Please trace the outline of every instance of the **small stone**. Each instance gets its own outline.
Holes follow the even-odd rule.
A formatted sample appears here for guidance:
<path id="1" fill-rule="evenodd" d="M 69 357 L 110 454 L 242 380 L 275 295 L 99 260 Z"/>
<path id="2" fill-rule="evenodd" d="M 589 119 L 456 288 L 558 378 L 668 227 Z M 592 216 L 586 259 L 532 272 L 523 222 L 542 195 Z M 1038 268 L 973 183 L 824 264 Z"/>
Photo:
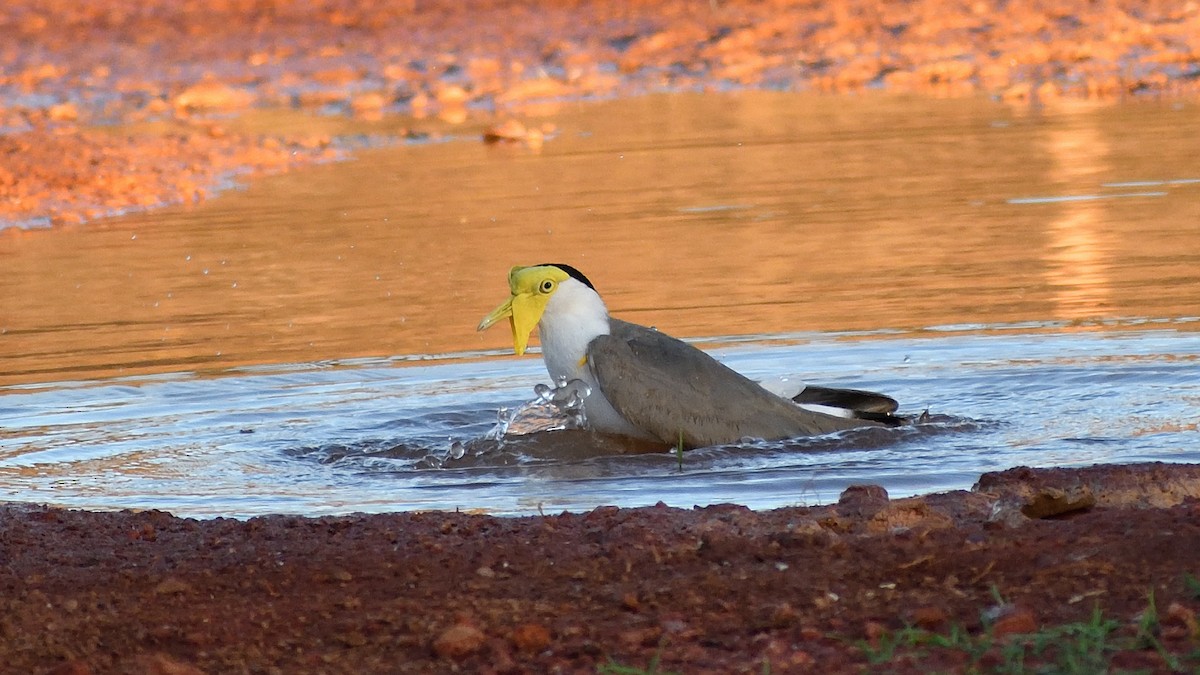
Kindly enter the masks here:
<path id="1" fill-rule="evenodd" d="M 337 640 L 344 645 L 348 647 L 360 647 L 367 644 L 367 639 L 362 632 L 356 630 L 337 635 Z"/>
<path id="2" fill-rule="evenodd" d="M 799 620 L 800 615 L 790 603 L 784 602 L 775 607 L 771 614 L 770 622 L 773 627 L 779 628 L 783 628 L 793 624 Z"/>
<path id="3" fill-rule="evenodd" d="M 1187 635 L 1193 638 L 1200 637 L 1200 622 L 1198 622 L 1195 611 L 1177 602 L 1171 602 L 1166 611 L 1166 617 L 1163 623 L 1168 625 L 1173 624 L 1181 627 L 1185 630 Z"/>
<path id="4" fill-rule="evenodd" d="M 253 94 L 213 80 L 204 80 L 186 89 L 172 100 L 177 109 L 229 109 L 247 107 L 253 100 Z"/>
<path id="5" fill-rule="evenodd" d="M 615 516 L 620 513 L 620 507 L 609 505 L 604 506 L 600 506 L 585 514 L 584 518 L 585 522 L 591 523 L 593 522 L 604 521 Z"/>
<path id="6" fill-rule="evenodd" d="M 436 655 L 443 658 L 459 659 L 464 658 L 480 650 L 485 645 L 486 637 L 477 627 L 466 624 L 458 624 L 444 631 L 433 642 L 433 650 Z"/>
<path id="7" fill-rule="evenodd" d="M 621 598 L 621 605 L 623 609 L 635 612 L 639 609 L 639 601 L 637 595 L 634 593 L 630 592 L 624 594 Z"/>
<path id="8" fill-rule="evenodd" d="M 79 112 L 77 108 L 74 104 L 68 102 L 54 105 L 49 108 L 47 112 L 49 119 L 56 121 L 66 122 L 75 121 L 79 118 Z"/>
<path id="9" fill-rule="evenodd" d="M 450 85 L 441 88 L 436 91 L 436 99 L 441 105 L 449 107 L 459 107 L 463 106 L 470 100 L 471 96 L 464 88 L 456 85 Z"/>
<path id="10" fill-rule="evenodd" d="M 890 500 L 886 489 L 878 485 L 851 485 L 844 490 L 839 497 L 837 508 L 839 514 L 850 517 L 868 517 L 885 508 Z"/>
<path id="11" fill-rule="evenodd" d="M 498 96 L 497 100 L 503 103 L 554 98 L 566 95 L 570 93 L 569 87 L 563 83 L 548 77 L 542 77 L 530 80 L 522 80 L 513 84 Z"/>
<path id="12" fill-rule="evenodd" d="M 923 606 L 914 610 L 912 616 L 912 622 L 917 626 L 923 629 L 932 631 L 940 628 L 947 622 L 948 616 L 943 608 L 932 606 Z"/>
<path id="13" fill-rule="evenodd" d="M 380 92 L 368 92 L 356 96 L 351 99 L 350 106 L 353 112 L 360 116 L 369 116 L 379 114 L 389 101 Z"/>
<path id="14" fill-rule="evenodd" d="M 155 587 L 153 592 L 158 595 L 170 595 L 188 593 L 193 589 L 191 585 L 175 577 L 168 577 L 162 581 Z"/>
<path id="15" fill-rule="evenodd" d="M 826 592 L 825 594 L 814 597 L 812 601 L 813 605 L 819 610 L 826 610 L 839 601 L 840 597 L 836 593 L 830 592 Z"/>
<path id="16" fill-rule="evenodd" d="M 851 503 L 865 500 L 872 502 L 888 501 L 889 497 L 888 493 L 883 486 L 872 484 L 858 484 L 849 486 L 839 495 L 839 504 L 846 503 Z"/>
<path id="17" fill-rule="evenodd" d="M 994 637 L 1000 637 L 1018 634 L 1028 634 L 1037 632 L 1038 626 L 1036 619 L 1032 611 L 1023 607 L 1009 605 L 999 609 L 998 616 L 992 626 L 992 633 Z"/>
<path id="18" fill-rule="evenodd" d="M 423 117 L 426 113 L 431 104 L 431 99 L 425 92 L 418 92 L 408 102 L 413 115 L 419 118 Z"/>
<path id="19" fill-rule="evenodd" d="M 501 123 L 488 128 L 483 132 L 483 141 L 488 144 L 503 142 L 519 142 L 525 140 L 530 133 L 526 126 L 517 120 L 513 119 L 509 119 Z"/>
<path id="20" fill-rule="evenodd" d="M 633 649 L 655 645 L 662 639 L 663 629 L 659 626 L 648 626 L 640 628 L 633 628 L 622 631 L 617 637 L 618 641 L 627 649 Z"/>
<path id="21" fill-rule="evenodd" d="M 170 109 L 170 105 L 164 98 L 152 98 L 145 105 L 145 110 L 150 113 L 155 114 L 160 114 L 166 112 Z"/>
<path id="22" fill-rule="evenodd" d="M 1077 511 L 1087 510 L 1095 506 L 1097 500 L 1090 488 L 1084 484 L 1064 489 L 1053 487 L 1044 487 L 1031 496 L 1021 510 L 1026 517 L 1033 519 L 1038 519 L 1054 517 Z"/>
<path id="23" fill-rule="evenodd" d="M 542 651 L 550 644 L 551 638 L 549 630 L 540 624 L 532 623 L 527 623 L 518 626 L 514 629 L 510 637 L 512 643 L 517 650 L 527 653 L 537 653 Z"/>

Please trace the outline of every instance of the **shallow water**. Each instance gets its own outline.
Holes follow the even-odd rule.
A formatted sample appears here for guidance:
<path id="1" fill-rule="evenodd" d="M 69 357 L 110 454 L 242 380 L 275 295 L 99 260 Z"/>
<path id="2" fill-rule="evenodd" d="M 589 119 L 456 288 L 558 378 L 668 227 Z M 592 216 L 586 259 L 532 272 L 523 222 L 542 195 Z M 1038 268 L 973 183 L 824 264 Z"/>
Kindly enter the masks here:
<path id="1" fill-rule="evenodd" d="M 662 501 L 679 506 L 730 501 L 757 507 L 828 503 L 849 483 L 880 482 L 896 495 L 969 487 L 981 472 L 1017 465 L 1051 465 L 1144 460 L 1200 461 L 1195 441 L 1200 334 L 1170 324 L 1155 329 L 1083 333 L 949 334 L 937 337 L 834 340 L 821 335 L 766 339 L 717 350 L 720 357 L 751 376 L 769 379 L 805 372 L 813 380 L 873 388 L 896 394 L 910 414 L 930 409 L 933 421 L 899 429 L 850 432 L 838 437 L 702 449 L 683 455 L 595 456 L 596 442 L 585 432 L 541 432 L 496 442 L 483 439 L 495 425 L 497 405 L 515 406 L 533 398 L 529 383 L 545 378 L 537 362 L 457 360 L 435 365 L 402 366 L 386 359 L 320 366 L 249 368 L 214 376 L 171 375 L 17 388 L 1 398 L 0 483 L 3 498 L 92 507 L 154 506 L 189 515 L 251 515 L 274 512 L 319 513 L 437 508 L 514 514 L 589 508 L 602 504 L 641 505 Z M 463 445 L 461 459 L 452 460 L 456 443 Z"/>
<path id="2" fill-rule="evenodd" d="M 187 516 L 454 508 L 516 513 L 664 502 L 679 506 L 734 501 L 757 507 L 828 502 L 850 482 L 879 482 L 897 495 L 969 487 L 980 472 L 1014 466 L 1145 460 L 1200 461 L 1197 445 L 1200 266 L 1200 117 L 1192 104 L 1150 103 L 1028 111 L 977 101 L 745 93 L 649 97 L 551 110 L 558 134 L 541 149 L 485 147 L 469 137 L 365 151 L 356 160 L 269 179 L 204 204 L 69 228 L 0 234 L 0 498 L 98 508 L 157 507 Z M 581 432 L 543 433 L 489 442 L 499 407 L 527 402 L 545 375 L 537 358 L 502 357 L 506 330 L 475 334 L 473 325 L 504 297 L 507 267 L 547 260 L 571 262 L 589 274 L 616 314 L 703 342 L 747 375 L 881 390 L 898 398 L 907 414 L 931 410 L 933 422 L 898 430 L 697 451 L 684 455 L 599 456 L 600 442 Z"/>

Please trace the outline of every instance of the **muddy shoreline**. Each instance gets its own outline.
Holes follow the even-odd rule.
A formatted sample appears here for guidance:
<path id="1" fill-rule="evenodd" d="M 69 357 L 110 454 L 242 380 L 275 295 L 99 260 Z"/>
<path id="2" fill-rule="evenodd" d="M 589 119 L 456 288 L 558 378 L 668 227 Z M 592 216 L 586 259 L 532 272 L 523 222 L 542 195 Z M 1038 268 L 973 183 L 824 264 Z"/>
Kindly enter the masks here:
<path id="1" fill-rule="evenodd" d="M 158 512 L 98 513 L 16 505 L 0 509 L 0 584 L 4 588 L 0 656 L 10 672 L 95 673 L 337 673 L 398 672 L 589 673 L 614 665 L 672 672 L 912 672 L 995 671 L 1022 635 L 1088 621 L 1099 612 L 1113 624 L 1104 662 L 1116 668 L 1161 672 L 1200 666 L 1199 607 L 1200 465 L 1147 464 L 1076 469 L 1016 469 L 982 476 L 975 490 L 891 500 L 879 486 L 852 486 L 835 505 L 756 512 L 734 504 L 687 509 L 660 506 L 514 518 L 439 512 L 309 518 L 290 516 L 196 521 Z M 901 648 L 880 664 L 871 662 L 897 633 L 908 629 L 995 641 L 976 655 L 955 649 Z M 1137 641 L 1149 607 L 1154 611 L 1153 642 Z M 1029 652 L 1026 665 L 1052 661 L 1053 654 Z"/>

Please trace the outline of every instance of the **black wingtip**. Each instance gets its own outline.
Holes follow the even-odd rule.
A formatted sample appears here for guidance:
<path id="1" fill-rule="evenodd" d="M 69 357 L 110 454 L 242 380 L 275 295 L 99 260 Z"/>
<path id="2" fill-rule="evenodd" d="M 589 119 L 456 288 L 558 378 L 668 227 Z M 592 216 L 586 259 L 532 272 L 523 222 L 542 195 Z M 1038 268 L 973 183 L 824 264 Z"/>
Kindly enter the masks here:
<path id="1" fill-rule="evenodd" d="M 858 412 L 891 414 L 898 410 L 898 402 L 891 397 L 873 392 L 853 389 L 845 389 L 808 385 L 793 398 L 794 402 L 802 404 L 806 403 L 824 405 L 851 410 Z"/>
<path id="2" fill-rule="evenodd" d="M 571 277 L 579 281 L 594 291 L 596 290 L 594 286 L 584 274 L 574 267 L 570 265 L 562 263 L 541 263 L 535 266 L 552 266 L 561 269 Z"/>
<path id="3" fill-rule="evenodd" d="M 850 389 L 842 389 L 809 385 L 792 399 L 795 403 L 821 405 L 847 410 L 853 418 L 871 421 L 887 426 L 893 427 L 903 425 L 909 419 L 894 414 L 898 407 L 898 402 L 893 398 L 873 392 Z"/>

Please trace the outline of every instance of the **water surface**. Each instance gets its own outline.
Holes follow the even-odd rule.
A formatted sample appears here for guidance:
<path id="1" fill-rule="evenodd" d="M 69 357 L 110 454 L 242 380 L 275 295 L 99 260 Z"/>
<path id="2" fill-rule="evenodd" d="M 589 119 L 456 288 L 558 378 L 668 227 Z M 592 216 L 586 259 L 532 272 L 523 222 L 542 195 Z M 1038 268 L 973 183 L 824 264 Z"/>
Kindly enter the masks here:
<path id="1" fill-rule="evenodd" d="M 450 129 L 459 138 L 364 151 L 354 160 L 267 179 L 199 205 L 51 230 L 0 233 L 0 497 L 90 507 L 157 507 L 193 515 L 453 508 L 509 513 L 665 502 L 681 507 L 727 500 L 760 506 L 827 501 L 849 482 L 881 482 L 899 494 L 970 486 L 979 472 L 1019 464 L 1072 464 L 1139 460 L 1196 461 L 1200 274 L 1200 119 L 1193 104 L 1158 102 L 1029 110 L 978 100 L 936 101 L 879 96 L 839 98 L 760 93 L 655 96 L 547 111 L 557 134 L 540 149 L 483 146 L 468 127 Z M 503 357 L 507 331 L 473 332 L 478 319 L 503 299 L 509 265 L 569 261 L 591 277 L 615 314 L 717 347 L 719 356 L 752 376 L 879 389 L 900 398 L 906 412 L 934 411 L 935 422 L 894 432 L 696 451 L 679 464 L 673 454 L 604 458 L 587 434 L 542 435 L 489 443 L 498 408 L 527 402 L 545 375 L 537 358 Z"/>

